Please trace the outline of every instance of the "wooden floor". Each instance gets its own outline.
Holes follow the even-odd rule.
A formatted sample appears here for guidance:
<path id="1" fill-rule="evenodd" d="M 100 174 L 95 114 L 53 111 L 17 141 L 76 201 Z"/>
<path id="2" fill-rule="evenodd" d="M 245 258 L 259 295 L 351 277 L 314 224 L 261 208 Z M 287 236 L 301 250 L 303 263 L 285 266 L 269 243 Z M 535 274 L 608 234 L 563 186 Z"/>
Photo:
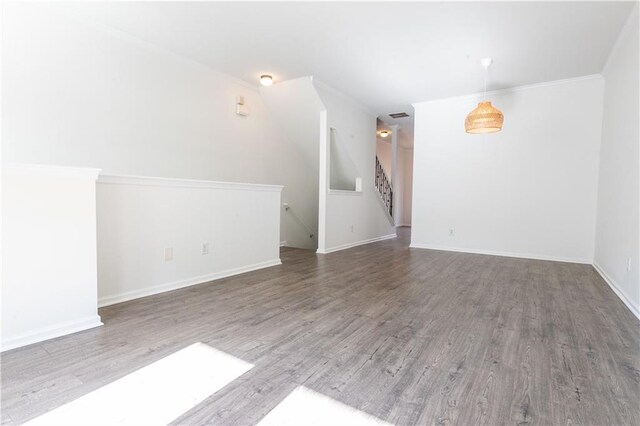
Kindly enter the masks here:
<path id="1" fill-rule="evenodd" d="M 400 229 L 398 238 L 325 255 L 287 248 L 282 251 L 283 265 L 100 309 L 105 326 L 2 354 L 2 422 L 18 425 L 198 341 L 255 364 L 254 368 L 176 420 L 175 424 L 254 424 L 300 385 L 394 424 L 554 424 L 640 424 L 640 323 L 622 304 L 591 266 L 408 248 L 408 229 Z"/>

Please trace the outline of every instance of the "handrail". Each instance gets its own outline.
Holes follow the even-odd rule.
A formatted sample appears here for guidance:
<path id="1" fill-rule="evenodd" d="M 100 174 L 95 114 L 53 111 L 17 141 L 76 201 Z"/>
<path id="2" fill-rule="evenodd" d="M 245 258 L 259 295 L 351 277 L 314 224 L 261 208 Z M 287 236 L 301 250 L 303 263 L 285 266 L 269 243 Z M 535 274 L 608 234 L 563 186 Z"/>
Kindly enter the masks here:
<path id="1" fill-rule="evenodd" d="M 309 233 L 309 238 L 313 239 L 314 238 L 314 234 L 312 229 L 294 212 L 289 204 L 290 203 L 283 203 L 283 207 L 285 208 L 285 211 L 291 213 L 291 214 L 302 226 L 306 228 L 306 229 Z"/>
<path id="2" fill-rule="evenodd" d="M 376 156 L 375 181 L 375 185 L 384 203 L 388 210 L 389 214 L 393 217 L 393 189 L 391 183 L 384 170 L 378 156 Z"/>

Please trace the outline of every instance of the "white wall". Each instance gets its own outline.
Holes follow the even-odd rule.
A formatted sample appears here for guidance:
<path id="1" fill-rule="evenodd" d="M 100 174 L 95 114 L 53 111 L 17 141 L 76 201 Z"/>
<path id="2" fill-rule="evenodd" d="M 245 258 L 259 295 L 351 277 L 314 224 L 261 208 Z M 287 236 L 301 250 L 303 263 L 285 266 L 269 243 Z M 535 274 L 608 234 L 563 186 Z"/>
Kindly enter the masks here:
<path id="1" fill-rule="evenodd" d="M 56 14 L 54 4 L 8 2 L 3 5 L 2 49 L 3 123 L 3 161 L 98 167 L 108 173 L 283 184 L 283 177 L 272 164 L 281 158 L 283 147 L 269 120 L 257 88 L 114 30 Z M 246 117 L 235 115 L 235 97 L 242 94 L 252 113 Z"/>
<path id="2" fill-rule="evenodd" d="M 279 264 L 280 186 L 219 183 L 206 181 L 103 175 L 98 182 L 98 276 L 99 302 L 101 306 L 204 282 L 239 273 Z M 173 249 L 173 260 L 165 260 L 165 248 Z M 209 243 L 208 254 L 202 254 L 202 243 Z"/>
<path id="3" fill-rule="evenodd" d="M 391 141 L 379 138 L 376 138 L 376 154 L 386 174 L 390 179 L 392 167 L 392 152 Z"/>
<path id="4" fill-rule="evenodd" d="M 413 169 L 413 149 L 404 147 L 400 145 L 398 147 L 398 172 L 396 176 L 397 180 L 393 190 L 397 191 L 396 196 L 397 203 L 396 210 L 396 225 L 401 226 L 411 226 L 412 191 Z M 377 137 L 376 144 L 376 153 L 388 177 L 391 178 L 392 149 L 391 142 Z"/>
<path id="5" fill-rule="evenodd" d="M 402 163 L 402 182 L 403 180 L 401 214 L 398 218 L 398 225 L 411 226 L 412 208 L 412 197 L 413 175 L 413 149 L 400 148 L 399 153 L 400 154 L 399 159 Z"/>
<path id="6" fill-rule="evenodd" d="M 376 145 L 376 116 L 366 110 L 350 98 L 315 79 L 313 83 L 326 109 L 326 133 L 324 141 L 325 149 L 320 151 L 328 158 L 323 162 L 321 157 L 320 190 L 320 209 L 324 211 L 324 227 L 320 225 L 320 232 L 324 232 L 324 240 L 320 236 L 318 253 L 326 253 L 359 244 L 395 236 L 395 228 L 388 218 L 374 184 Z M 329 151 L 325 146 L 329 144 L 328 129 L 333 128 L 341 135 L 341 143 L 352 160 L 357 172 L 362 178 L 362 192 L 329 190 L 329 166 L 328 155 Z M 323 174 L 323 164 L 325 169 Z"/>
<path id="7" fill-rule="evenodd" d="M 454 98 L 416 104 L 414 159 L 412 245 L 418 247 L 488 253 L 592 263 L 594 251 L 598 156 L 601 130 L 603 81 L 599 75 L 571 80 L 548 83 L 488 94 L 488 98 L 505 114 L 504 128 L 501 132 L 487 135 L 468 135 L 463 130 L 464 118 L 479 100 L 478 96 Z M 454 229 L 454 236 L 449 236 L 449 229 Z"/>
<path id="8" fill-rule="evenodd" d="M 92 169 L 5 164 L 2 171 L 2 351 L 66 334 L 102 325 L 97 314 L 96 231 L 95 185 L 98 169 Z"/>
<path id="9" fill-rule="evenodd" d="M 261 87 L 260 92 L 268 110 L 268 115 L 276 125 L 286 153 L 276 160 L 270 166 L 279 170 L 286 185 L 282 194 L 282 201 L 289 204 L 290 209 L 282 212 L 281 240 L 288 246 L 315 250 L 317 246 L 318 222 L 319 149 L 320 113 L 324 108 L 309 76 L 277 83 L 269 87 Z M 315 237 L 309 239 L 309 231 L 308 226 Z"/>
<path id="10" fill-rule="evenodd" d="M 639 43 L 638 6 L 636 5 L 613 50 L 603 71 L 605 86 L 602 140 L 600 159 L 596 240 L 594 265 L 617 292 L 635 314 L 640 318 L 640 294 L 639 223 L 640 219 L 639 206 L 640 179 L 639 170 L 639 115 Z"/>
<path id="11" fill-rule="evenodd" d="M 3 5 L 2 48 L 2 119 L 3 161 L 102 168 L 105 174 L 151 176 L 275 184 L 296 184 L 297 176 L 281 165 L 282 159 L 294 156 L 273 125 L 257 88 L 162 49 L 98 24 L 59 14 L 54 4 L 10 2 Z M 241 201 L 226 193 L 212 201 L 209 192 L 199 189 L 176 193 L 171 188 L 161 193 L 156 185 L 125 187 L 119 191 L 104 189 L 101 183 L 98 199 L 100 284 L 100 297 L 107 303 L 224 275 L 266 265 L 278 259 L 279 223 L 272 224 L 273 215 L 279 216 L 280 206 L 276 203 L 265 213 L 265 195 L 261 193 L 250 203 L 245 200 L 250 192 L 242 192 Z M 176 257 L 170 265 L 158 261 L 158 251 L 173 243 Z M 244 96 L 251 113 L 245 117 L 234 114 L 237 95 Z M 193 253 L 206 238 L 212 246 L 209 258 Z M 246 244 L 248 231 L 256 232 L 256 240 L 240 250 L 238 244 Z M 268 230 L 255 229 L 256 223 L 268 224 Z M 257 222 L 253 215 L 264 212 L 263 222 Z M 201 224 L 185 222 L 188 218 L 203 220 Z M 219 251 L 222 244 L 229 245 L 223 254 Z M 13 255 L 6 249 L 2 256 Z M 198 193 L 203 200 L 192 199 Z"/>
<path id="12" fill-rule="evenodd" d="M 349 142 L 345 140 L 346 135 L 336 129 L 331 128 L 329 132 L 330 137 L 329 150 L 329 171 L 330 189 L 345 190 L 353 191 L 357 190 L 356 180 L 361 178 L 361 173 L 351 158 L 348 146 Z"/>

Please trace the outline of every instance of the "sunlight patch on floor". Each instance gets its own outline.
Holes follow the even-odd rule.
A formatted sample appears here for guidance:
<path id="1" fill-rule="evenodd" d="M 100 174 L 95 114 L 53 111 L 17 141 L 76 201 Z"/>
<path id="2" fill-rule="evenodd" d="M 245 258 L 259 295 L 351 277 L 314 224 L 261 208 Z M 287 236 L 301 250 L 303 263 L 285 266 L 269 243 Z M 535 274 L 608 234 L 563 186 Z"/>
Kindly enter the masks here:
<path id="1" fill-rule="evenodd" d="M 151 364 L 30 421 L 27 425 L 137 425 L 162 425 L 167 424 L 198 404 L 252 368 L 253 365 L 201 343 L 196 343 Z"/>
<path id="2" fill-rule="evenodd" d="M 304 387 L 298 387 L 262 419 L 257 425 L 262 426 L 321 426 L 332 425 L 365 426 L 378 426 L 391 424 L 323 395 L 310 390 Z"/>

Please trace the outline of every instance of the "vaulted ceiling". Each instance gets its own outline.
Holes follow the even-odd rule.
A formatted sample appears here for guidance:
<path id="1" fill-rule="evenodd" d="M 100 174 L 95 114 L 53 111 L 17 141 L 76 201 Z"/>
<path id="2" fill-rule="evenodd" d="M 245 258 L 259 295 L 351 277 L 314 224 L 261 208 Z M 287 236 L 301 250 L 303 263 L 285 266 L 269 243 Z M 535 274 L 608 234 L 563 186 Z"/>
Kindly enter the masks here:
<path id="1" fill-rule="evenodd" d="M 276 81 L 312 75 L 355 98 L 381 116 L 389 124 L 400 124 L 409 132 L 413 118 L 394 120 L 385 114 L 403 111 L 413 114 L 410 103 L 477 92 L 482 89 L 483 73 L 479 63 L 480 57 L 494 57 L 489 90 L 600 73 L 634 2 L 410 2 L 291 3 L 269 2 L 87 2 L 59 6 L 86 19 L 95 20 L 257 85 L 259 75 L 266 72 L 274 75 Z"/>

